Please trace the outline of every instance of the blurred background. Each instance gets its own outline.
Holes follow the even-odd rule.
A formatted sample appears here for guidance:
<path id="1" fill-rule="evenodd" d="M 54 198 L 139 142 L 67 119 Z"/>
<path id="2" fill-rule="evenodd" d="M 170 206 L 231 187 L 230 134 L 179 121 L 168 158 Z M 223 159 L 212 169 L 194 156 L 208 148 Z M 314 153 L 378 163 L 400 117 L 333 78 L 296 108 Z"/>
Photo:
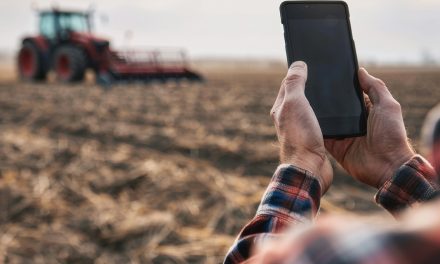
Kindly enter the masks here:
<path id="1" fill-rule="evenodd" d="M 20 37 L 28 33 L 34 33 L 37 28 L 37 17 L 33 9 L 42 9 L 55 6 L 85 10 L 91 8 L 95 9 L 93 21 L 96 32 L 100 35 L 110 37 L 116 47 L 137 46 L 172 46 L 185 47 L 194 58 L 271 59 L 284 61 L 284 47 L 278 7 L 282 1 L 264 1 L 258 4 L 250 0 L 237 1 L 225 0 L 221 4 L 213 0 L 200 0 L 128 1 L 117 0 L 95 1 L 79 0 L 75 1 L 29 0 L 0 3 L 0 13 L 4 22 L 0 25 L 0 48 L 3 54 L 12 54 L 18 49 Z M 434 0 L 390 0 L 385 2 L 378 0 L 365 1 L 347 0 L 350 7 L 352 25 L 360 60 L 366 62 L 381 64 L 431 64 L 440 58 L 440 35 L 433 32 L 440 26 L 438 15 L 440 3 Z"/>
<path id="2" fill-rule="evenodd" d="M 278 146 L 269 113 L 286 70 L 284 43 L 278 8 L 281 1 L 224 1 L 200 0 L 124 1 L 24 1 L 0 2 L 0 211 L 0 263 L 219 263 L 242 226 L 253 216 L 267 184 L 278 162 Z M 386 82 L 395 97 L 401 102 L 409 135 L 415 147 L 419 148 L 420 131 L 427 112 L 440 101 L 440 68 L 440 35 L 435 33 L 440 26 L 440 2 L 432 0 L 353 1 L 349 1 L 353 31 L 360 63 Z M 46 82 L 20 81 L 17 60 L 23 37 L 38 35 L 38 10 L 50 10 L 54 7 L 71 10 L 92 11 L 93 34 L 111 41 L 110 47 L 115 50 L 149 50 L 176 49 L 185 51 L 183 66 L 172 65 L 166 70 L 175 70 L 168 78 L 143 82 L 119 82 L 109 87 L 95 84 L 93 71 L 87 71 L 84 81 L 71 84 L 49 72 Z M 352 180 L 342 169 L 335 165 L 336 180 L 322 203 L 322 211 L 388 218 L 373 202 L 374 190 Z M 120 70 L 151 67 L 151 60 L 138 66 L 124 53 L 116 53 L 112 66 Z M 177 78 L 176 68 L 190 71 L 203 78 L 203 82 Z M 107 70 L 100 60 L 96 73 Z"/>

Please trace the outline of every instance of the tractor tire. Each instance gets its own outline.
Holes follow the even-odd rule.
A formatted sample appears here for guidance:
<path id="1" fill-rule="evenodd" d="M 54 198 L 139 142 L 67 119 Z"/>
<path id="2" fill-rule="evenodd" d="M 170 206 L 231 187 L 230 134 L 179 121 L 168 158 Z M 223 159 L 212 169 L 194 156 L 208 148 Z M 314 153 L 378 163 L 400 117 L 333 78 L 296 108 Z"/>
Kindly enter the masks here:
<path id="1" fill-rule="evenodd" d="M 82 50 L 78 48 L 71 46 L 62 46 L 55 51 L 53 66 L 58 80 L 62 82 L 68 83 L 72 83 L 79 82 L 84 80 L 85 73 L 87 66 L 87 60 L 86 56 Z"/>
<path id="2" fill-rule="evenodd" d="M 31 42 L 24 42 L 18 54 L 18 68 L 20 79 L 24 81 L 42 81 L 46 79 L 47 74 L 47 70 L 45 66 L 46 64 L 43 57 L 41 53 L 35 45 Z"/>

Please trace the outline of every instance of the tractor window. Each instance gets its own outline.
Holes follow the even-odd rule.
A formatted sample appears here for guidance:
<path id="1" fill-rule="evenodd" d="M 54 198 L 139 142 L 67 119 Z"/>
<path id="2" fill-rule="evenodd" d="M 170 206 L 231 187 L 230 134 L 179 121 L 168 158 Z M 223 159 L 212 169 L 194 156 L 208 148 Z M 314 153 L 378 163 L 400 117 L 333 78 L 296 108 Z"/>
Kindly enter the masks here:
<path id="1" fill-rule="evenodd" d="M 68 30 L 76 32 L 82 32 L 84 33 L 89 32 L 89 27 L 88 18 L 87 16 L 83 14 L 69 13 L 59 14 L 59 24 L 61 29 L 64 30 Z"/>
<path id="2" fill-rule="evenodd" d="M 53 14 L 43 14 L 40 19 L 40 34 L 48 38 L 54 38 L 56 37 L 55 24 L 55 19 Z"/>

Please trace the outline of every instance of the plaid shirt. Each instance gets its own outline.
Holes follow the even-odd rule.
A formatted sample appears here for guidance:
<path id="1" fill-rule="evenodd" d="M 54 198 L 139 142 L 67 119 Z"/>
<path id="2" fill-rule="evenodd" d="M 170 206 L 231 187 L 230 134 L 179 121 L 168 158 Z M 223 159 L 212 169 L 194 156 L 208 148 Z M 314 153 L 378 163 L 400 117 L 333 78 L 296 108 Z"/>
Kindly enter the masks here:
<path id="1" fill-rule="evenodd" d="M 319 211 L 321 194 L 320 184 L 310 172 L 288 164 L 283 164 L 278 167 L 263 197 L 255 217 L 244 227 L 225 258 L 225 263 L 302 263 L 306 264 L 345 263 L 440 263 L 440 220 L 435 224 L 415 231 L 399 228 L 385 228 L 378 226 L 353 224 L 358 221 L 349 221 L 345 223 L 343 219 L 322 221 L 313 227 L 310 226 Z M 435 198 L 440 192 L 436 173 L 430 164 L 418 154 L 408 162 L 399 168 L 392 178 L 380 188 L 375 197 L 377 203 L 396 216 L 405 209 Z M 439 219 L 440 205 L 437 210 L 432 210 L 429 219 Z M 285 238 L 291 237 L 290 242 Z"/>

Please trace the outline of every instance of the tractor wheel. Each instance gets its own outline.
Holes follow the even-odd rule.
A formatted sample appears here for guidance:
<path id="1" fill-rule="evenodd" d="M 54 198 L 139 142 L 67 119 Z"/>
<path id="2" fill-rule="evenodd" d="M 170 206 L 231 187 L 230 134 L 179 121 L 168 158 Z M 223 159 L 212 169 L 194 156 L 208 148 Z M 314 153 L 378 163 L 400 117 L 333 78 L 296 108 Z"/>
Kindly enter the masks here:
<path id="1" fill-rule="evenodd" d="M 47 75 L 47 71 L 44 65 L 45 65 L 43 57 L 35 45 L 30 42 L 24 42 L 19 52 L 18 57 L 18 67 L 20 78 L 25 81 L 38 81 L 45 80 Z"/>
<path id="2" fill-rule="evenodd" d="M 54 57 L 54 63 L 53 67 L 55 70 L 56 75 L 58 80 L 68 83 L 72 83 L 82 81 L 84 78 L 86 67 L 87 66 L 86 57 L 82 50 L 78 48 L 71 46 L 63 46 L 56 50 Z"/>

